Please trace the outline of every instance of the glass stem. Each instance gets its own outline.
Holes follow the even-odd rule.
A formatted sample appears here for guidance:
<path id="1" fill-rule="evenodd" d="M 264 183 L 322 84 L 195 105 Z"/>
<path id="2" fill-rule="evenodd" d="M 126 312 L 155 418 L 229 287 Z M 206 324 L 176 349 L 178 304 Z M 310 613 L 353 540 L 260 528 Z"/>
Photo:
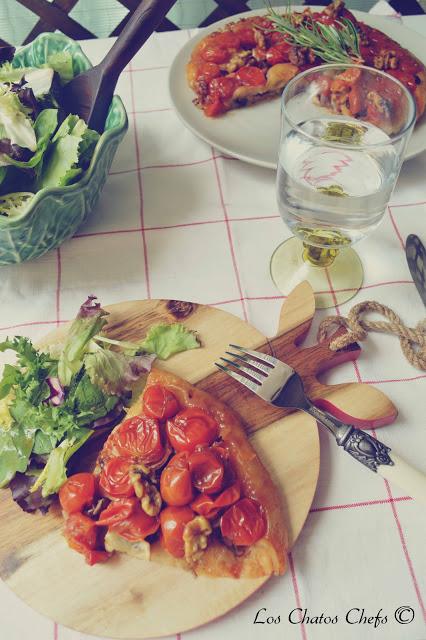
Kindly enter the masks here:
<path id="1" fill-rule="evenodd" d="M 313 266 L 320 267 L 324 268 L 330 266 L 334 261 L 340 250 L 333 248 L 325 248 L 319 247 L 303 242 L 303 260 L 307 262 Z"/>

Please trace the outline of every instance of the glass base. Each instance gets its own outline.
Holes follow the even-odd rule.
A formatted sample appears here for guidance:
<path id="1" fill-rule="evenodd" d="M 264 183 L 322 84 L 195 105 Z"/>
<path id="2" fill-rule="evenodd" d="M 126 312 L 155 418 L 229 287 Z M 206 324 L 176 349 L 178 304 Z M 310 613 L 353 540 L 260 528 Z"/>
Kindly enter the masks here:
<path id="1" fill-rule="evenodd" d="M 298 238 L 292 237 L 277 247 L 272 256 L 270 264 L 270 273 L 275 285 L 284 295 L 288 295 L 294 287 L 304 281 L 308 281 L 313 288 L 315 296 L 316 308 L 327 308 L 346 302 L 356 295 L 363 282 L 363 269 L 360 259 L 355 251 L 351 248 L 341 249 L 331 264 L 326 267 L 315 266 L 309 262 L 303 259 L 304 245 Z"/>

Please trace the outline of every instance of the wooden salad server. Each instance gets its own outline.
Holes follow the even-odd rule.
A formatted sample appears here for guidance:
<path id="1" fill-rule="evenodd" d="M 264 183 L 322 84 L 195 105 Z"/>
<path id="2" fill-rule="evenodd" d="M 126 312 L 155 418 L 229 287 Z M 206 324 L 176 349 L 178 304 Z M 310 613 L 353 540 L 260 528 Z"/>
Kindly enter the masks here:
<path id="1" fill-rule="evenodd" d="M 176 0 L 142 0 L 116 41 L 101 63 L 77 76 L 66 85 L 63 90 L 63 100 L 68 112 L 80 116 L 87 123 L 89 127 L 101 133 L 104 129 L 105 122 L 119 76 L 123 70 L 151 35 L 174 4 Z"/>

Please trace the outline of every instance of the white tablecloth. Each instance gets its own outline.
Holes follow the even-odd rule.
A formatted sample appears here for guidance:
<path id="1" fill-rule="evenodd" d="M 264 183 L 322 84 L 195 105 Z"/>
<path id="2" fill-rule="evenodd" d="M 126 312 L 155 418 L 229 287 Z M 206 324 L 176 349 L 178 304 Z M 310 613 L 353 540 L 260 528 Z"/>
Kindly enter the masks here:
<path id="1" fill-rule="evenodd" d="M 98 207 L 76 237 L 37 261 L 0 269 L 0 339 L 17 332 L 36 339 L 54 326 L 73 317 L 86 294 L 94 292 L 105 305 L 129 299 L 158 298 L 188 299 L 217 306 L 245 318 L 269 336 L 274 331 L 282 301 L 269 276 L 269 259 L 278 242 L 290 235 L 278 214 L 274 191 L 274 173 L 219 156 L 184 128 L 170 106 L 167 90 L 168 68 L 176 53 L 188 37 L 188 31 L 155 35 L 122 76 L 118 88 L 129 112 L 130 130 L 118 153 Z M 327 436 L 321 433 L 321 471 L 315 499 L 304 529 L 290 557 L 290 569 L 284 577 L 274 579 L 242 606 L 208 626 L 181 635 L 187 640 L 230 640 L 238 637 L 295 640 L 425 640 L 426 554 L 425 549 L 426 511 L 393 486 L 391 495 L 379 478 L 345 459 Z M 425 312 L 408 271 L 403 248 L 405 236 L 414 231 L 426 240 L 426 153 L 404 165 L 392 202 L 380 228 L 357 247 L 365 268 L 365 284 L 354 300 L 338 309 L 344 315 L 354 302 L 372 298 L 393 307 L 408 324 L 415 325 Z M 396 338 L 375 334 L 365 343 L 357 365 L 349 363 L 326 375 L 330 381 L 359 381 L 376 385 L 390 396 L 401 412 L 396 423 L 381 430 L 380 435 L 406 459 L 425 470 L 425 375 L 411 367 L 401 355 Z M 0 640 L 88 640 L 86 636 L 57 625 L 32 611 L 0 582 Z M 321 615 L 340 618 L 336 624 L 314 623 L 292 624 L 287 617 L 294 608 L 306 609 L 309 618 Z M 387 615 L 387 624 L 348 624 L 344 615 L 351 608 L 363 609 L 365 616 Z M 93 61 L 100 59 L 111 41 L 92 41 L 83 45 Z M 404 605 L 414 609 L 414 620 L 405 626 L 396 622 L 393 612 Z M 262 609 L 281 620 L 280 624 L 253 625 L 257 610 Z M 411 17 L 403 22 L 426 35 L 426 17 Z"/>

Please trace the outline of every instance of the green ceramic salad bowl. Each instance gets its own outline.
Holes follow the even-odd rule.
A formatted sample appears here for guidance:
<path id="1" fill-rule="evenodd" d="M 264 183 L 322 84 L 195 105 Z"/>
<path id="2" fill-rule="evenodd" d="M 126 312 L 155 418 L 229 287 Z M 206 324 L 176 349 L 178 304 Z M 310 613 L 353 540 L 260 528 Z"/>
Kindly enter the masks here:
<path id="1" fill-rule="evenodd" d="M 14 264 L 36 258 L 50 250 L 58 247 L 67 239 L 73 236 L 80 225 L 85 221 L 97 202 L 108 175 L 116 151 L 128 128 L 128 118 L 123 104 L 119 96 L 114 96 L 109 111 L 104 131 L 97 144 L 89 166 L 79 181 L 67 186 L 51 188 L 44 188 L 38 191 L 21 214 L 10 218 L 0 216 L 0 265 Z M 31 43 L 21 48 L 16 52 L 12 63 L 13 67 L 37 67 L 44 64 L 52 54 L 62 51 L 69 51 L 72 56 L 74 76 L 91 67 L 91 63 L 76 42 L 62 34 L 46 33 L 40 35 Z"/>

